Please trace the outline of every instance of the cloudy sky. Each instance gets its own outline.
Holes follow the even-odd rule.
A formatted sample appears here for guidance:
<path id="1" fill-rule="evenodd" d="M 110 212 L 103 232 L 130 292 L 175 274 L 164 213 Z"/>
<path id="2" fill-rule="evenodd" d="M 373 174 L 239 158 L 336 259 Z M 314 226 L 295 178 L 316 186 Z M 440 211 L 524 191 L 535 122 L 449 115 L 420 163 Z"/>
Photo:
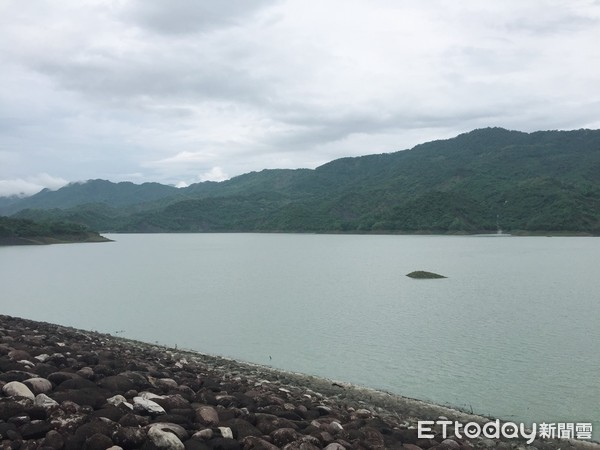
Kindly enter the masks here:
<path id="1" fill-rule="evenodd" d="M 180 186 L 204 180 L 220 180 L 261 168 L 313 168 L 335 158 L 401 150 L 429 140 L 447 138 L 479 127 L 498 126 L 525 131 L 552 129 L 600 128 L 600 1 L 594 0 L 325 0 L 85 0 L 38 1 L 0 0 L 0 195 L 31 194 L 45 187 L 56 188 L 68 182 L 96 178 L 133 182 L 156 181 Z"/>

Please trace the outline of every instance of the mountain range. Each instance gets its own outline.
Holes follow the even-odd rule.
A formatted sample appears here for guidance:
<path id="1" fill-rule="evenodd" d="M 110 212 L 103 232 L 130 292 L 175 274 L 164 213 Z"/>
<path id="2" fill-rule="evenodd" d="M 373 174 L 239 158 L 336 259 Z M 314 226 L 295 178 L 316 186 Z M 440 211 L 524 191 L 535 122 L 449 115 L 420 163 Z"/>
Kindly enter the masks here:
<path id="1" fill-rule="evenodd" d="M 334 232 L 386 233 L 494 233 L 500 230 L 512 233 L 553 233 L 600 234 L 600 130 L 542 131 L 527 133 L 499 128 L 485 128 L 463 134 L 451 139 L 428 142 L 407 150 L 390 153 L 338 159 L 314 169 L 278 169 L 247 173 L 222 182 L 203 182 L 180 188 L 154 183 L 135 184 L 128 182 L 117 183 L 101 180 L 73 183 L 55 191 L 44 190 L 28 198 L 0 198 L 0 214 L 42 221 L 71 221 L 101 231 L 130 232 Z"/>

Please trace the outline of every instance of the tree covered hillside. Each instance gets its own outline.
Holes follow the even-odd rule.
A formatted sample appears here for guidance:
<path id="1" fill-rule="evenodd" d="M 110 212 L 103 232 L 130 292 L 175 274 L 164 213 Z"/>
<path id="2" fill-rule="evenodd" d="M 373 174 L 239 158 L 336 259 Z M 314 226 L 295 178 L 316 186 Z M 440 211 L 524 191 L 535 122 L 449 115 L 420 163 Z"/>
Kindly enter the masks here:
<path id="1" fill-rule="evenodd" d="M 452 139 L 429 142 L 404 151 L 335 160 L 313 170 L 267 170 L 246 174 L 221 183 L 199 183 L 184 189 L 173 189 L 173 194 L 123 207 L 108 201 L 103 203 L 54 205 L 54 210 L 20 209 L 19 217 L 67 219 L 105 230 L 136 232 L 174 231 L 179 232 L 230 231 L 465 233 L 496 232 L 499 228 L 506 232 L 573 233 L 600 234 L 600 130 L 520 132 L 496 128 L 488 128 L 465 133 Z M 77 186 L 66 186 L 60 196 L 66 195 Z"/>

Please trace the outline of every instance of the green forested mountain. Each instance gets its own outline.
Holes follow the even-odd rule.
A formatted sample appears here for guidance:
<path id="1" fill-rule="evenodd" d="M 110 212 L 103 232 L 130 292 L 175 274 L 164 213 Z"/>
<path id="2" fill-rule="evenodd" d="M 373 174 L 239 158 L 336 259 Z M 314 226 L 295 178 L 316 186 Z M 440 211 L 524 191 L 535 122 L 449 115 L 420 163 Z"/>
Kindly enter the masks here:
<path id="1" fill-rule="evenodd" d="M 508 232 L 564 232 L 600 234 L 600 130 L 552 131 L 525 133 L 497 128 L 474 130 L 451 139 L 431 142 L 401 152 L 339 159 L 312 170 L 267 170 L 242 175 L 221 183 L 210 182 L 200 183 L 182 189 L 152 184 L 153 194 L 148 194 L 150 186 L 140 185 L 136 194 L 121 192 L 118 184 L 102 182 L 112 194 L 86 196 L 80 189 L 88 184 L 70 185 L 55 192 L 46 191 L 10 206 L 21 217 L 72 220 L 102 230 L 142 232 L 171 231 L 257 231 L 457 233 L 494 232 L 499 229 Z"/>

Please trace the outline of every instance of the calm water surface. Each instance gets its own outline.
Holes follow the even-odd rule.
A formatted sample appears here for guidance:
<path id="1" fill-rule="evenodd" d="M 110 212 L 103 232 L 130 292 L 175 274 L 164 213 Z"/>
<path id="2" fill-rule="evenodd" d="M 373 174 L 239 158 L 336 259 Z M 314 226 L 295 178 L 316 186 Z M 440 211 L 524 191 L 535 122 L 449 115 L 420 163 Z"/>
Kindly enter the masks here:
<path id="1" fill-rule="evenodd" d="M 0 248 L 1 313 L 42 320 L 205 352 L 360 384 L 516 421 L 594 422 L 594 438 L 600 437 L 600 242 L 599 238 L 385 236 L 257 234 L 172 234 L 164 235 L 109 235 L 115 243 Z M 450 278 L 441 280 L 411 280 L 404 275 L 418 269 L 442 273 Z"/>

